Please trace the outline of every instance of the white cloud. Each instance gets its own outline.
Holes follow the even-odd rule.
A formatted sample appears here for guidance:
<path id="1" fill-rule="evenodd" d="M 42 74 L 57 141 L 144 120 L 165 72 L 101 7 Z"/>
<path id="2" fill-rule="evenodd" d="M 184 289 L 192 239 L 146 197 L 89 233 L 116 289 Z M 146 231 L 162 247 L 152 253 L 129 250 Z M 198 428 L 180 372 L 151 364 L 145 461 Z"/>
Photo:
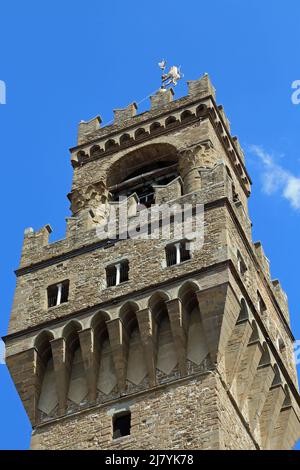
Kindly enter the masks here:
<path id="1" fill-rule="evenodd" d="M 300 178 L 299 178 L 291 176 L 288 180 L 283 194 L 285 198 L 289 200 L 294 208 L 299 209 L 300 209 Z"/>
<path id="2" fill-rule="evenodd" d="M 300 210 L 300 177 L 297 177 L 277 163 L 274 155 L 265 151 L 262 146 L 254 145 L 250 145 L 249 148 L 250 152 L 257 156 L 260 160 L 263 166 L 262 183 L 264 192 L 269 195 L 279 192 L 290 204 L 295 209 Z"/>
<path id="3" fill-rule="evenodd" d="M 4 342 L 0 339 L 0 365 L 3 364 L 5 364 L 5 346 Z"/>

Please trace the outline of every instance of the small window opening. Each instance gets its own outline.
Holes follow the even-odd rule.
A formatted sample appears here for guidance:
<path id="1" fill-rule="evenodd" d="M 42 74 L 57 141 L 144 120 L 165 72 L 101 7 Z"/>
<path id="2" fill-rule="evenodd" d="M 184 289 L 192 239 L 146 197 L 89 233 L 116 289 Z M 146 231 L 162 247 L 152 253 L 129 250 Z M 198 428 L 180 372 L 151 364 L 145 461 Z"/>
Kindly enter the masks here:
<path id="1" fill-rule="evenodd" d="M 116 439 L 125 436 L 130 435 L 131 425 L 131 413 L 129 412 L 125 412 L 127 413 L 119 414 L 113 417 L 113 439 Z"/>
<path id="2" fill-rule="evenodd" d="M 66 280 L 59 283 L 52 285 L 47 288 L 48 304 L 48 308 L 59 305 L 68 301 L 69 289 L 69 280 Z"/>
<path id="3" fill-rule="evenodd" d="M 281 336 L 278 336 L 277 339 L 277 346 L 280 353 L 283 353 L 285 350 L 285 344 Z"/>
<path id="4" fill-rule="evenodd" d="M 260 293 L 257 290 L 257 304 L 259 313 L 264 314 L 266 311 L 266 306 L 262 297 Z"/>
<path id="5" fill-rule="evenodd" d="M 239 196 L 237 192 L 236 191 L 234 184 L 232 184 L 232 194 L 233 202 L 238 202 L 239 200 Z"/>
<path id="6" fill-rule="evenodd" d="M 244 276 L 247 270 L 247 267 L 241 254 L 238 249 L 237 255 L 238 261 L 238 269 L 241 275 Z"/>
<path id="7" fill-rule="evenodd" d="M 106 268 L 107 283 L 107 287 L 117 286 L 118 285 L 123 282 L 128 281 L 129 265 L 128 260 L 124 260 L 124 261 L 111 265 Z"/>
<path id="8" fill-rule="evenodd" d="M 174 265 L 179 264 L 192 258 L 191 257 L 190 251 L 187 247 L 187 243 L 186 241 L 182 241 L 172 244 L 166 246 L 166 256 L 167 266 L 171 266 Z"/>

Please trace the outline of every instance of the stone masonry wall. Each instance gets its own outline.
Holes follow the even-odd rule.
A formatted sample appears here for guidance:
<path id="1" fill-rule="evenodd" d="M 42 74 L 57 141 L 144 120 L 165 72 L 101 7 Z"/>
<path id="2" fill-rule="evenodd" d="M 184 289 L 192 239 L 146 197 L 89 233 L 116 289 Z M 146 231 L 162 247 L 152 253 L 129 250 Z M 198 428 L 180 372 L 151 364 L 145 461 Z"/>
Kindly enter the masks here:
<path id="1" fill-rule="evenodd" d="M 153 273 L 155 273 L 155 284 L 218 262 L 226 259 L 226 251 L 224 227 L 225 219 L 225 209 L 221 207 L 215 207 L 205 213 L 205 234 L 204 245 L 200 250 L 196 250 L 191 260 L 180 265 L 166 268 L 165 261 L 165 246 L 170 240 L 124 240 L 107 249 L 102 248 L 70 259 L 56 265 L 47 267 L 31 273 L 25 274 L 18 278 L 9 332 L 17 331 L 81 310 L 85 308 L 143 288 L 153 284 Z M 106 279 L 105 266 L 122 258 L 129 259 L 129 281 L 110 288 L 106 288 Z M 66 279 L 70 279 L 69 299 L 67 303 L 48 309 L 47 302 L 47 286 Z"/>
<path id="2" fill-rule="evenodd" d="M 32 438 L 31 449 L 126 449 L 149 449 L 153 450 L 168 449 L 207 449 L 216 450 L 220 448 L 229 448 L 233 449 L 255 448 L 242 423 L 230 404 L 224 390 L 215 376 L 206 374 L 184 382 L 170 385 L 158 390 L 120 401 L 116 404 L 108 405 L 72 416 L 40 427 L 35 430 Z M 112 415 L 119 409 L 131 409 L 131 435 L 112 440 Z M 219 424 L 221 419 L 228 435 L 220 437 Z M 222 407 L 219 408 L 219 393 L 222 394 Z"/>
<path id="3" fill-rule="evenodd" d="M 224 161 L 228 165 L 233 181 L 236 190 L 247 213 L 247 198 L 245 194 L 242 190 L 236 173 L 232 166 L 232 164 L 210 121 L 206 119 L 199 123 L 191 124 L 179 129 L 170 129 L 170 133 L 166 134 L 162 136 L 154 137 L 149 142 L 138 143 L 131 149 L 120 150 L 110 154 L 101 156 L 100 159 L 88 162 L 83 166 L 74 169 L 72 188 L 73 190 L 82 186 L 101 181 L 107 181 L 109 175 L 114 164 L 118 161 L 132 153 L 135 163 L 138 157 L 139 149 L 143 149 L 148 145 L 157 145 L 161 144 L 166 145 L 173 146 L 173 156 L 176 157 L 176 150 L 183 150 L 204 140 L 210 139 L 214 147 L 214 151 L 210 153 L 212 157 L 201 164 L 212 167 L 216 162 Z M 172 155 L 171 146 L 169 150 L 159 157 Z"/>
<path id="4" fill-rule="evenodd" d="M 294 357 L 293 342 L 291 337 L 287 330 L 283 321 L 280 317 L 278 310 L 272 300 L 266 286 L 266 282 L 272 292 L 274 290 L 269 277 L 263 282 L 262 274 L 258 272 L 253 260 L 241 238 L 236 226 L 233 222 L 231 217 L 227 216 L 227 221 L 229 250 L 231 259 L 237 264 L 237 259 L 236 254 L 238 249 L 239 250 L 247 266 L 247 271 L 241 279 L 245 286 L 255 308 L 257 308 L 258 301 L 257 290 L 262 297 L 266 307 L 265 311 L 260 313 L 262 319 L 273 343 L 277 348 L 280 355 L 295 383 L 297 386 L 297 375 L 294 363 Z M 278 335 L 283 339 L 285 346 L 284 350 L 278 349 Z"/>

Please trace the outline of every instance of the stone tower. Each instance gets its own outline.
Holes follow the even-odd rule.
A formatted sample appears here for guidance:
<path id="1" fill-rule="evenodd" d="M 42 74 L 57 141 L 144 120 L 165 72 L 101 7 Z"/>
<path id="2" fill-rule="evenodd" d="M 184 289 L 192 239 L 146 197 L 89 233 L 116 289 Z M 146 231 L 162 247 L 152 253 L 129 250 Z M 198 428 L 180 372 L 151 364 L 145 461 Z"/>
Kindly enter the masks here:
<path id="1" fill-rule="evenodd" d="M 245 166 L 244 155 L 237 138 L 231 135 L 229 122 L 222 106 L 216 104 L 215 91 L 207 74 L 198 80 L 188 82 L 188 96 L 173 101 L 173 90 L 159 91 L 151 97 L 151 110 L 138 115 L 136 103 L 114 111 L 114 123 L 102 128 L 100 116 L 79 124 L 78 143 L 71 151 L 71 162 L 74 169 L 72 189 L 69 194 L 72 216 L 67 219 L 66 238 L 50 244 L 48 240 L 51 229 L 48 224 L 38 231 L 26 229 L 9 329 L 6 339 L 7 365 L 33 427 L 31 448 L 40 449 L 291 449 L 299 436 L 299 396 L 287 300 L 278 280 L 271 280 L 269 265 L 261 244 L 252 240 L 248 206 L 251 182 Z M 202 218 L 202 240 L 195 230 L 190 237 L 177 237 L 175 233 L 183 204 L 193 206 L 188 219 L 196 225 L 198 215 Z M 159 205 L 170 208 L 169 224 L 159 211 L 156 236 L 152 237 L 151 210 Z M 118 228 L 113 236 L 108 228 L 113 221 Z M 165 226 L 169 228 L 170 237 L 161 232 Z"/>

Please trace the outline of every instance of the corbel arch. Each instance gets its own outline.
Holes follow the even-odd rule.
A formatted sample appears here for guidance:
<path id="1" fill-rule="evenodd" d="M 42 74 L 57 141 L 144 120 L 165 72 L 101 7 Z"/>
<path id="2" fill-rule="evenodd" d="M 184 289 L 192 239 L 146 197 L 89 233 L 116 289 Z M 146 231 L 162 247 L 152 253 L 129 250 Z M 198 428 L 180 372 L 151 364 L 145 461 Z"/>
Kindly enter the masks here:
<path id="1" fill-rule="evenodd" d="M 55 374 L 52 353 L 51 346 L 51 342 L 54 338 L 52 331 L 44 330 L 39 333 L 34 342 L 34 346 L 36 349 L 38 354 L 37 371 L 39 378 L 39 389 L 40 389 L 37 406 L 40 416 L 38 417 L 42 420 L 44 416 L 53 415 L 58 405 L 58 396 L 56 388 Z"/>
<path id="2" fill-rule="evenodd" d="M 126 377 L 127 388 L 131 389 L 133 387 L 144 387 L 148 382 L 148 376 L 147 363 L 145 359 L 141 334 L 137 317 L 137 313 L 139 309 L 139 305 L 136 302 L 128 301 L 120 308 L 119 316 L 127 333 L 128 340 L 128 355 Z"/>
<path id="3" fill-rule="evenodd" d="M 83 359 L 79 337 L 79 332 L 83 330 L 82 325 L 78 320 L 70 320 L 64 327 L 62 334 L 66 342 L 66 349 L 67 361 L 69 372 L 69 384 L 67 396 L 67 404 L 68 408 L 74 409 L 74 406 L 77 407 L 87 398 L 88 390 Z"/>
<path id="4" fill-rule="evenodd" d="M 237 321 L 242 321 L 249 320 L 249 308 L 247 303 L 245 299 L 242 297 L 240 301 L 240 311 L 239 316 Z"/>
<path id="5" fill-rule="evenodd" d="M 195 113 L 194 115 L 191 110 L 186 110 L 182 112 L 180 116 L 180 121 L 182 122 L 186 122 L 194 118 L 195 117 Z"/>
<path id="6" fill-rule="evenodd" d="M 179 123 L 179 122 L 175 115 L 174 117 L 173 115 L 171 116 L 169 116 L 165 121 L 165 128 L 169 128 L 177 126 Z"/>
<path id="7" fill-rule="evenodd" d="M 209 355 L 209 350 L 202 320 L 202 313 L 199 308 L 199 305 L 196 292 L 199 292 L 199 286 L 194 280 L 188 280 L 180 287 L 178 296 L 181 300 L 183 309 L 183 326 L 187 339 L 186 349 L 187 365 L 189 371 L 197 371 L 203 362 Z"/>

